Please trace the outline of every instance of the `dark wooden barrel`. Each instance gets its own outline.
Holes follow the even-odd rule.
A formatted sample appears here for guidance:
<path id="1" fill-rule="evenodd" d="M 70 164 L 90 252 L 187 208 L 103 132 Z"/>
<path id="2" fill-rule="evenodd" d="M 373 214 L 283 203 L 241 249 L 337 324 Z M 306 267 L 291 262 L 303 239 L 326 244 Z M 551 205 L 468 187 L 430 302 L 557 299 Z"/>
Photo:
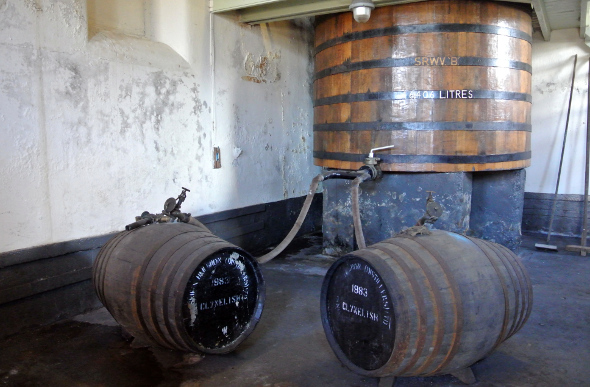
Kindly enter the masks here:
<path id="1" fill-rule="evenodd" d="M 319 166 L 346 169 L 358 169 L 371 148 L 395 145 L 393 150 L 380 153 L 383 171 L 445 172 L 503 170 L 523 168 L 530 166 L 531 98 L 531 54 L 532 30 L 530 9 L 518 4 L 488 1 L 441 0 L 375 8 L 368 23 L 355 23 L 350 12 L 325 16 L 318 19 L 315 31 L 314 125 L 314 163 Z"/>
<path id="2" fill-rule="evenodd" d="M 486 356 L 505 340 L 517 332 L 527 320 L 531 311 L 533 294 L 529 277 L 518 257 L 501 245 L 444 231 L 434 230 L 432 235 L 411 237 L 398 236 L 344 256 L 332 265 L 324 280 L 321 297 L 321 316 L 327 339 L 339 359 L 354 372 L 370 376 L 424 376 L 450 373 L 467 367 Z"/>
<path id="3" fill-rule="evenodd" d="M 150 225 L 118 234 L 102 247 L 93 266 L 93 282 L 99 298 L 116 320 L 133 336 L 147 342 L 178 350 L 211 353 L 227 353 L 241 343 L 254 329 L 262 313 L 265 294 L 265 288 L 263 278 L 256 262 L 247 252 L 215 236 L 203 226 L 196 226 L 183 223 Z"/>

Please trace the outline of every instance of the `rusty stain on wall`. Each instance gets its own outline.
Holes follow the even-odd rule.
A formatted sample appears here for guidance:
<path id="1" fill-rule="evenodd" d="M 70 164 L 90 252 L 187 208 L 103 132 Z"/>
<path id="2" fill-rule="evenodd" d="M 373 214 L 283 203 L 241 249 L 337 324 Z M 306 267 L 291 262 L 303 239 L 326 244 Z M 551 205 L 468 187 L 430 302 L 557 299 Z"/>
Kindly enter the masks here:
<path id="1" fill-rule="evenodd" d="M 246 75 L 241 77 L 244 80 L 259 83 L 272 83 L 280 80 L 281 76 L 278 66 L 280 62 L 280 52 L 268 52 L 267 55 L 260 55 L 257 59 L 250 52 L 246 57 L 244 63 L 244 67 Z"/>
<path id="2" fill-rule="evenodd" d="M 34 0 L 26 0 L 25 2 L 25 6 L 31 10 L 35 12 L 43 12 L 43 11 L 42 7 L 38 4 L 38 1 Z M 0 8 L 2 4 L 0 2 Z"/>

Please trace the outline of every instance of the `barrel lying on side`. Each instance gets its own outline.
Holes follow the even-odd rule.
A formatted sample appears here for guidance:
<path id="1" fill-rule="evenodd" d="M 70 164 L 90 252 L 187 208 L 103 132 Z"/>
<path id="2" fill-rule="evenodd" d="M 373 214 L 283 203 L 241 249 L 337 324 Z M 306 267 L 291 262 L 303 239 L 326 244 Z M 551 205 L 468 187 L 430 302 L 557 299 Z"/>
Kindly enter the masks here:
<path id="1" fill-rule="evenodd" d="M 329 342 L 339 359 L 354 372 L 370 376 L 423 376 L 451 373 L 469 366 L 486 356 L 501 343 L 519 330 L 527 320 L 532 308 L 532 289 L 529 277 L 518 257 L 501 245 L 448 232 L 435 230 L 428 236 L 398 236 L 344 256 L 332 265 L 324 280 L 321 299 L 321 312 L 324 329 Z"/>
<path id="2" fill-rule="evenodd" d="M 103 246 L 94 264 L 93 273 L 93 282 L 99 298 L 116 320 L 134 337 L 169 348 L 191 352 L 222 353 L 230 352 L 252 332 L 261 315 L 265 296 L 264 282 L 256 261 L 245 251 L 215 236 L 203 225 L 198 226 L 181 223 L 165 223 L 152 225 L 120 233 Z"/>

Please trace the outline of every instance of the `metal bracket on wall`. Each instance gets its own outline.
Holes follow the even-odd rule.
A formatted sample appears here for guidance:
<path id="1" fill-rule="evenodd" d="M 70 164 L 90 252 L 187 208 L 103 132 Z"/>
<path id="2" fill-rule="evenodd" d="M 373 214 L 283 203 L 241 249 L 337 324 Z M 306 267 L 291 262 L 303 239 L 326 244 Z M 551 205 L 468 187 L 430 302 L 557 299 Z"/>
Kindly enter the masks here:
<path id="1" fill-rule="evenodd" d="M 214 147 L 213 150 L 213 158 L 214 164 L 213 168 L 216 169 L 222 168 L 221 167 L 221 162 L 220 151 L 220 147 Z"/>

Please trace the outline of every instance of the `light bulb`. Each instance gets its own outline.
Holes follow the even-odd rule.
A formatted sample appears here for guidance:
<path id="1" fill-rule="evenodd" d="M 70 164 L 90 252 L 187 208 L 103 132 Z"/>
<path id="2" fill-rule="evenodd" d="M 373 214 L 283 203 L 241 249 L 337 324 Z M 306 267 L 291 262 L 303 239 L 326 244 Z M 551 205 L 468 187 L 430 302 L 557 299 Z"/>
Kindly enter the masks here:
<path id="1" fill-rule="evenodd" d="M 370 17 L 372 9 L 376 8 L 371 0 L 353 0 L 349 8 L 353 13 L 354 20 L 360 23 L 364 23 L 368 21 Z"/>

